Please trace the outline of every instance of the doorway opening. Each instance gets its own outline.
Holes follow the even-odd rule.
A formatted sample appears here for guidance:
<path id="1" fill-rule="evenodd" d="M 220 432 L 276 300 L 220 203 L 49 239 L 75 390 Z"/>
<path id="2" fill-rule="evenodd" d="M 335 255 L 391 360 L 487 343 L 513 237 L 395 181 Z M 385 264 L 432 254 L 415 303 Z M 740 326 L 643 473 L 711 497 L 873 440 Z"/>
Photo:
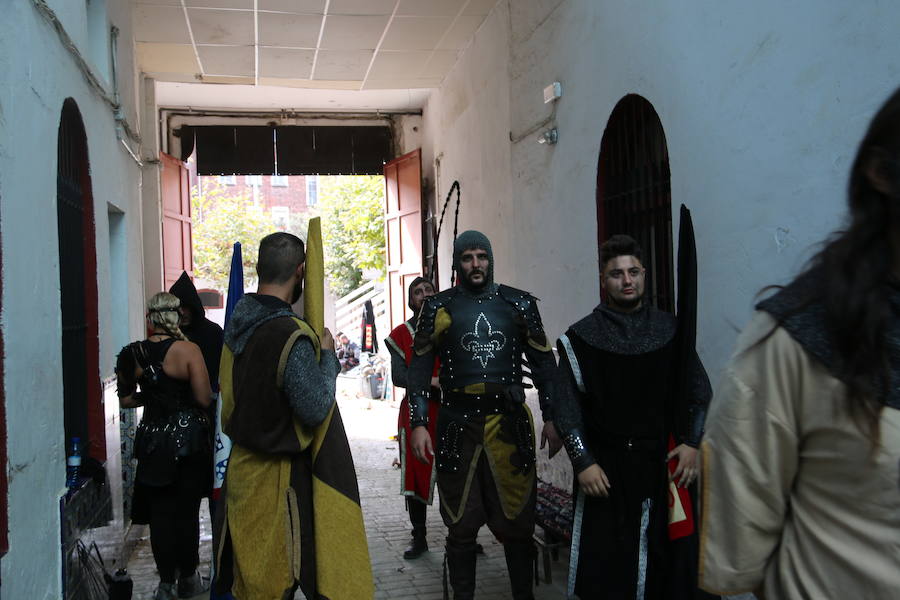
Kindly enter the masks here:
<path id="1" fill-rule="evenodd" d="M 261 238 L 275 231 L 285 231 L 305 238 L 309 220 L 321 216 L 327 281 L 332 307 L 339 308 L 364 295 L 363 303 L 383 288 L 385 277 L 384 177 L 380 175 L 198 175 L 193 171 L 190 197 L 193 249 L 193 271 L 195 286 L 200 292 L 209 319 L 224 326 L 225 307 L 234 241 L 241 243 L 244 289 L 251 292 L 257 285 L 255 269 L 257 249 Z M 355 343 L 361 343 L 358 314 L 350 315 L 351 310 L 341 310 L 328 325 L 335 333 L 346 330 Z M 187 168 L 192 169 L 194 159 L 189 159 Z"/>
<path id="2" fill-rule="evenodd" d="M 166 112 L 168 125 L 167 146 L 174 155 L 162 153 L 163 261 L 167 289 L 185 271 L 192 278 L 210 319 L 224 326 L 234 241 L 241 242 L 242 281 L 247 292 L 256 288 L 255 262 L 259 239 L 278 229 L 304 236 L 310 217 L 321 216 L 328 285 L 325 307 L 325 323 L 334 334 L 343 333 L 364 352 L 376 353 L 382 337 L 411 316 L 406 301 L 406 286 L 414 277 L 424 274 L 424 217 L 420 151 L 414 151 L 394 159 L 395 134 L 393 119 L 369 115 L 310 115 L 289 126 L 263 116 L 182 113 Z"/>
<path id="3" fill-rule="evenodd" d="M 598 247 L 613 234 L 627 234 L 637 240 L 644 252 L 644 265 L 647 269 L 646 299 L 660 310 L 675 312 L 670 170 L 666 138 L 659 116 L 649 101 L 634 93 L 621 99 L 612 112 L 602 139 L 598 165 L 596 200 L 598 228 Z"/>

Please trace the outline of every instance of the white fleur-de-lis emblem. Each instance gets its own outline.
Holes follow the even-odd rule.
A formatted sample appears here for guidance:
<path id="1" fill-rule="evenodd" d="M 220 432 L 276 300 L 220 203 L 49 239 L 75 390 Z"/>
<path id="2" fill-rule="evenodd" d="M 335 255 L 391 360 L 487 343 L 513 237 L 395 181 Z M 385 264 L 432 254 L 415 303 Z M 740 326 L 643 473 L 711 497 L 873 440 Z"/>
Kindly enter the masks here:
<path id="1" fill-rule="evenodd" d="M 500 350 L 505 346 L 506 338 L 504 334 L 500 331 L 494 331 L 489 321 L 484 313 L 480 313 L 475 323 L 474 330 L 465 334 L 461 341 L 462 348 L 473 354 L 473 360 L 479 360 L 483 368 L 486 368 L 490 358 L 495 358 L 494 352 Z"/>

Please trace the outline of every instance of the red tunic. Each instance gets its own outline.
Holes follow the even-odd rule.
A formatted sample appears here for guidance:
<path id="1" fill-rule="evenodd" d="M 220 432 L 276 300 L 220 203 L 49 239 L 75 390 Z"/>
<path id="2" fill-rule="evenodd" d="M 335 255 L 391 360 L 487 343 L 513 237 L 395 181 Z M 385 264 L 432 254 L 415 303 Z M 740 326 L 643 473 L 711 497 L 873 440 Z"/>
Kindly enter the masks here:
<path id="1" fill-rule="evenodd" d="M 432 504 L 435 479 L 434 458 L 430 456 L 428 464 L 420 462 L 412 452 L 411 441 L 410 415 L 408 398 L 405 394 L 399 410 L 398 423 L 398 433 L 401 455 L 401 493 L 406 496 L 412 496 L 428 504 Z M 408 368 L 412 357 L 413 327 L 405 322 L 392 330 L 387 341 L 403 357 Z M 428 429 L 434 447 L 438 406 L 438 402 L 432 400 L 429 404 Z M 438 375 L 439 363 L 436 359 L 433 375 Z"/>

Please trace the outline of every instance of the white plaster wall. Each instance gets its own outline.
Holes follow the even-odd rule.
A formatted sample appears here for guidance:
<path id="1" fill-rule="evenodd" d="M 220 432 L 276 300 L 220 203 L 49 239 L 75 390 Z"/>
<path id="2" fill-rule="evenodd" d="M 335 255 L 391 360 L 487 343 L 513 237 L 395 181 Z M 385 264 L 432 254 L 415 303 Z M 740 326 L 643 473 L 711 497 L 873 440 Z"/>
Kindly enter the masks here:
<path id="1" fill-rule="evenodd" d="M 511 166 L 510 120 L 512 107 L 522 100 L 510 94 L 509 9 L 505 2 L 500 2 L 478 31 L 471 45 L 447 77 L 440 89 L 431 95 L 423 113 L 425 134 L 423 150 L 423 173 L 429 181 L 437 180 L 435 215 L 439 218 L 449 189 L 455 179 L 460 180 L 461 198 L 459 217 L 459 232 L 469 229 L 481 230 L 490 238 L 495 258 L 495 280 L 531 291 L 543 299 L 541 310 L 545 313 L 554 296 L 551 290 L 541 288 L 542 281 L 521 271 L 528 266 L 517 253 L 521 251 L 518 238 L 524 234 L 529 239 L 535 239 L 530 231 L 520 229 L 518 221 L 523 210 L 522 199 L 515 195 L 513 181 L 518 174 Z M 449 287 L 454 218 L 456 199 L 454 195 L 448 207 L 439 244 L 441 290 Z M 564 454 L 548 462 L 545 451 L 539 451 L 538 472 L 540 477 L 564 488 L 570 485 L 571 469 Z M 531 391 L 527 396 L 539 436 L 543 421 L 536 395 Z"/>
<path id="2" fill-rule="evenodd" d="M 786 281 L 810 254 L 810 248 L 840 223 L 844 208 L 846 175 L 856 147 L 872 114 L 900 81 L 900 42 L 892 26 L 900 20 L 900 5 L 882 1 L 858 5 L 800 0 L 787 4 L 770 0 L 744 5 L 713 1 L 624 3 L 590 0 L 501 0 L 453 71 L 430 98 L 424 116 L 432 156 L 441 156 L 440 184 L 444 191 L 455 177 L 464 184 L 460 229 L 479 225 L 494 241 L 499 279 L 539 295 L 548 335 L 555 337 L 598 302 L 595 189 L 598 154 L 603 131 L 614 106 L 626 94 L 637 93 L 648 99 L 658 111 L 667 137 L 671 163 L 673 212 L 676 232 L 678 206 L 684 202 L 693 211 L 700 259 L 700 352 L 714 379 L 730 354 L 736 334 L 750 316 L 754 294 L 765 285 Z M 542 104 L 542 87 L 559 80 L 564 88 L 552 123 L 559 127 L 560 143 L 554 147 L 538 145 L 536 132 L 513 144 L 509 141 L 552 115 L 552 106 Z M 449 236 L 442 236 L 442 266 L 449 264 Z M 445 267 L 440 284 L 447 286 Z"/>
<path id="3" fill-rule="evenodd" d="M 70 96 L 77 102 L 87 134 L 95 214 L 100 326 L 100 376 L 111 375 L 115 351 L 122 337 L 120 320 L 127 319 L 130 335 L 140 335 L 140 317 L 127 307 L 142 288 L 140 246 L 127 241 L 139 238 L 138 195 L 141 174 L 117 140 L 112 110 L 89 88 L 52 28 L 38 14 L 30 1 L 20 0 L 5 4 L 4 20 L 0 21 L 0 223 L 2 227 L 4 296 L 2 322 L 6 347 L 4 384 L 7 407 L 10 549 L 0 565 L 4 598 L 57 598 L 61 596 L 59 498 L 64 493 L 65 459 L 60 362 L 60 310 L 58 249 L 56 233 L 56 154 L 59 119 L 64 100 Z M 131 3 L 126 0 L 109 0 L 109 19 L 124 32 L 120 46 L 120 87 L 133 99 L 131 57 Z M 128 281 L 115 287 L 111 278 L 108 212 L 111 206 L 124 213 L 125 257 Z M 79 40 L 76 2 L 52 2 L 75 40 Z M 113 240 L 113 248 L 124 240 Z"/>
<path id="4" fill-rule="evenodd" d="M 459 179 L 461 189 L 461 206 L 459 214 L 459 232 L 469 229 L 480 229 L 490 237 L 496 259 L 495 277 L 500 281 L 509 281 L 516 267 L 511 240 L 513 233 L 508 225 L 513 211 L 508 139 L 510 114 L 509 80 L 507 71 L 509 63 L 508 11 L 502 2 L 480 27 L 472 43 L 448 75 L 440 89 L 432 93 L 423 111 L 425 137 L 422 151 L 423 175 L 430 181 L 438 181 L 436 215 L 438 219 L 452 181 Z M 449 287 L 455 196 L 448 208 L 439 242 L 440 270 L 440 289 Z"/>
<path id="5" fill-rule="evenodd" d="M 140 81 L 142 108 L 143 139 L 142 150 L 142 159 L 144 163 L 142 186 L 141 232 L 144 261 L 144 282 L 143 297 L 144 301 L 164 288 L 164 271 L 162 259 L 162 220 L 161 191 L 160 134 L 158 130 L 158 113 L 155 95 L 155 83 L 153 79 L 143 76 Z"/>
<path id="6" fill-rule="evenodd" d="M 396 153 L 399 156 L 415 150 L 422 147 L 423 141 L 423 121 L 421 115 L 399 115 L 394 118 Z"/>

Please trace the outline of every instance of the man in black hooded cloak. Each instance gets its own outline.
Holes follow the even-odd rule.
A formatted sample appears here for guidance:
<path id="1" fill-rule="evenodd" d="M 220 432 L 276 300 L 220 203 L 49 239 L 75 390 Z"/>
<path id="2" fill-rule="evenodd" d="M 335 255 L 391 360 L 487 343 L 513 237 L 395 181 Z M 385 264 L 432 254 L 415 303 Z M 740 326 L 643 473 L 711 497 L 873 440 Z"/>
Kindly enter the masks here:
<path id="1" fill-rule="evenodd" d="M 206 318 L 205 311 L 198 293 L 190 277 L 185 271 L 168 291 L 179 299 L 181 303 L 179 309 L 181 317 L 180 328 L 190 341 L 199 346 L 209 375 L 211 391 L 216 394 L 219 390 L 219 368 L 223 344 L 223 330 L 219 325 Z M 217 402 L 213 401 L 205 411 L 210 423 L 210 447 L 215 448 L 215 439 Z M 214 502 L 212 498 L 212 486 L 208 491 L 211 513 L 214 509 Z M 213 473 L 214 465 L 212 460 L 209 467 Z"/>
<path id="2" fill-rule="evenodd" d="M 181 315 L 180 328 L 190 341 L 198 345 L 203 355 L 209 375 L 211 387 L 214 392 L 218 391 L 218 380 L 219 366 L 223 344 L 223 330 L 219 325 L 206 318 L 205 311 L 198 293 L 191 279 L 187 273 L 183 272 L 179 278 L 171 287 L 169 292 L 180 299 L 181 305 L 179 309 Z"/>

